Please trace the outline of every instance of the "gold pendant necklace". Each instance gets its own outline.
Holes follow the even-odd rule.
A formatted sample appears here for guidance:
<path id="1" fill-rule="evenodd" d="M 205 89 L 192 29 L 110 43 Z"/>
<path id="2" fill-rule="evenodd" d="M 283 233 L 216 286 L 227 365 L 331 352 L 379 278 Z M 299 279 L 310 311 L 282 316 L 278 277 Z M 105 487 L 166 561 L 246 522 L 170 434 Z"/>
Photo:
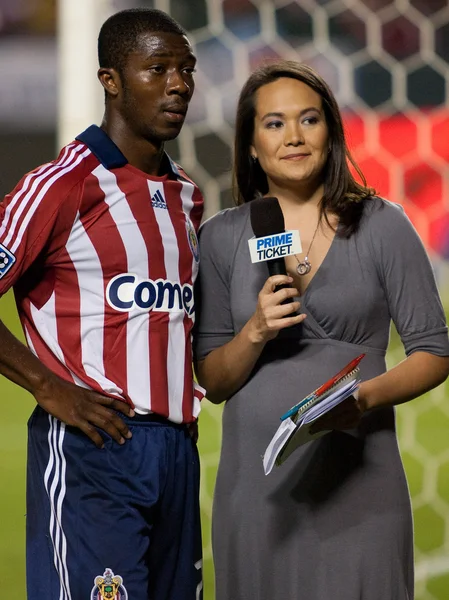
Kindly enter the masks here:
<path id="1" fill-rule="evenodd" d="M 314 240 L 319 226 L 320 220 L 318 220 L 317 226 L 314 233 L 311 241 L 306 255 L 303 261 L 299 260 L 296 254 L 295 255 L 297 262 L 296 270 L 298 275 L 302 276 L 306 275 L 311 272 L 312 266 L 308 258 L 309 254 Z"/>

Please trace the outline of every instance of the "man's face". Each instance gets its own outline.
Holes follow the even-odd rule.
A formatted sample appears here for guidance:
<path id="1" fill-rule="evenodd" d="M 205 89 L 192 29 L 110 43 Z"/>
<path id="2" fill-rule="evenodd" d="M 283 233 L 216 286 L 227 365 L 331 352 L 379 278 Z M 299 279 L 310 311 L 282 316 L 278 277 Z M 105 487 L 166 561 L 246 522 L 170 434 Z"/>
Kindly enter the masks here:
<path id="1" fill-rule="evenodd" d="M 196 61 L 189 42 L 185 36 L 171 33 L 154 32 L 143 34 L 138 38 L 138 50 L 128 56 L 125 69 L 121 75 L 122 87 L 118 109 L 124 121 L 137 137 L 141 137 L 157 144 L 173 139 L 178 135 L 184 122 L 188 107 L 194 88 L 194 73 Z"/>

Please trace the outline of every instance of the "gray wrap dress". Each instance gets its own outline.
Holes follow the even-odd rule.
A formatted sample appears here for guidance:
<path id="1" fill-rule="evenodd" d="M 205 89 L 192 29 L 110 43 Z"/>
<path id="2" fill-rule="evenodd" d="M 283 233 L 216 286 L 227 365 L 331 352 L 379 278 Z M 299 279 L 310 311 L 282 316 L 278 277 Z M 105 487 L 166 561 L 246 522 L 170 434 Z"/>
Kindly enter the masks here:
<path id="1" fill-rule="evenodd" d="M 212 534 L 217 600 L 412 600 L 414 595 L 413 568 L 413 534 L 410 498 L 396 438 L 394 408 L 388 407 L 365 414 L 358 429 L 345 432 L 334 431 L 297 449 L 284 464 L 265 477 L 262 462 L 263 453 L 280 422 L 280 415 L 363 351 L 366 355 L 360 365 L 362 380 L 384 373 L 391 319 L 395 323 L 407 355 L 417 351 L 449 356 L 447 328 L 431 265 L 420 239 L 400 206 L 379 198 L 366 199 L 360 228 L 348 239 L 336 234 L 328 253 L 300 300 L 307 317 L 303 324 L 282 331 L 276 339 L 268 343 L 249 379 L 225 404 L 223 415 L 223 439 L 214 497 Z M 223 211 L 204 223 L 200 232 L 201 259 L 195 352 L 198 360 L 232 339 L 254 313 L 259 292 L 268 276 L 267 265 L 251 263 L 247 240 L 252 237 L 249 204 Z"/>

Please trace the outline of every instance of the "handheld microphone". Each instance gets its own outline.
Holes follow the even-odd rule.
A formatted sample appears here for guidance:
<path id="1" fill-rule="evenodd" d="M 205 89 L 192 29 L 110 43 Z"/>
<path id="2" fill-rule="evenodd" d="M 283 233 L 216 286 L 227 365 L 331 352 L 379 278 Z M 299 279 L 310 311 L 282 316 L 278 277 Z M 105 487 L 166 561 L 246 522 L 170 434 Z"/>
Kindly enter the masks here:
<path id="1" fill-rule="evenodd" d="M 251 225 L 256 238 L 260 238 L 284 233 L 285 229 L 284 217 L 277 197 L 265 197 L 252 200 L 250 203 L 250 213 Z M 282 256 L 265 261 L 267 265 L 270 276 L 277 275 L 287 275 L 284 258 Z M 275 287 L 275 291 L 288 287 L 292 287 L 288 284 L 283 284 Z M 290 298 L 285 301 L 281 304 L 293 302 Z"/>

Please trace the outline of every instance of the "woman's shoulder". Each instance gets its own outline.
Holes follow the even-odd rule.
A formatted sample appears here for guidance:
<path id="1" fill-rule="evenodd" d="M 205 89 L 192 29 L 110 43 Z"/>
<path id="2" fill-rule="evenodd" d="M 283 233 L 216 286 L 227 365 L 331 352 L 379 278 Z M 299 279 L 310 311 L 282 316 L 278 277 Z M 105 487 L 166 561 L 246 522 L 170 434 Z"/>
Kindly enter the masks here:
<path id="1" fill-rule="evenodd" d="M 370 214 L 384 210 L 398 210 L 402 211 L 404 210 L 401 205 L 397 203 L 382 197 L 383 196 L 369 196 L 363 200 L 364 204 L 364 214 Z"/>
<path id="2" fill-rule="evenodd" d="M 220 265 L 224 268 L 229 268 L 233 264 L 241 242 L 246 237 L 248 218 L 250 214 L 249 208 L 246 204 L 233 208 L 227 208 L 220 211 L 203 222 L 198 233 L 200 251 L 203 263 L 203 266 L 211 260 L 215 263 Z"/>
<path id="3" fill-rule="evenodd" d="M 361 229 L 372 228 L 378 229 L 379 228 L 389 231 L 403 225 L 410 224 L 403 207 L 399 204 L 378 196 L 373 196 L 364 199 L 364 208 L 361 223 Z"/>
<path id="4" fill-rule="evenodd" d="M 422 241 L 414 226 L 408 216 L 403 206 L 380 197 L 374 197 L 371 199 L 367 199 L 360 225 L 359 231 L 357 232 L 359 240 L 367 241 L 374 253 L 382 252 L 393 253 L 400 248 L 405 249 L 416 249 L 417 245 L 422 246 Z"/>
<path id="5" fill-rule="evenodd" d="M 223 209 L 205 220 L 201 225 L 199 234 L 203 236 L 212 233 L 220 231 L 223 233 L 234 231 L 238 227 L 244 227 L 250 214 L 249 205 L 248 203 L 234 207 Z"/>
<path id="6" fill-rule="evenodd" d="M 383 212 L 389 214 L 394 214 L 394 211 L 404 212 L 403 207 L 398 203 L 393 202 L 389 200 L 379 196 L 368 196 L 364 201 L 364 214 L 369 215 Z"/>

